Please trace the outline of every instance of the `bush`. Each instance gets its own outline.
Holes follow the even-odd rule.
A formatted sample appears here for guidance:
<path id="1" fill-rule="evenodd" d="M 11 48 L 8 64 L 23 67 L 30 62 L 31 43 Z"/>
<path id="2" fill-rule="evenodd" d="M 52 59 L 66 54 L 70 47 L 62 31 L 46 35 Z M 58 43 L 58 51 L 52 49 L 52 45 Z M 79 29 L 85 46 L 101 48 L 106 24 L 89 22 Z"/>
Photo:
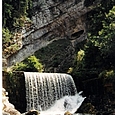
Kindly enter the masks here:
<path id="1" fill-rule="evenodd" d="M 43 70 L 43 65 L 39 62 L 39 58 L 38 60 L 35 56 L 31 56 L 27 58 L 23 61 L 24 62 L 18 63 L 14 66 L 13 66 L 12 70 L 15 71 L 25 71 L 38 72 L 42 72 Z"/>

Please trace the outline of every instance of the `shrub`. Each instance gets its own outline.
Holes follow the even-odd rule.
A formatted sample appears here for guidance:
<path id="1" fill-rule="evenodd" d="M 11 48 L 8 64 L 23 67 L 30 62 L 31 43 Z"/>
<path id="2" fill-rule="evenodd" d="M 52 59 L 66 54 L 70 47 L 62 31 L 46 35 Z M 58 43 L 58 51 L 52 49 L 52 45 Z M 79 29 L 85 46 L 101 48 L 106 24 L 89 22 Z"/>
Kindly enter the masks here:
<path id="1" fill-rule="evenodd" d="M 25 59 L 23 62 L 19 63 L 18 63 L 14 66 L 13 66 L 12 70 L 13 68 L 13 72 L 14 70 L 17 71 L 31 71 L 36 72 L 34 71 L 38 72 L 36 71 L 41 72 L 43 71 L 43 65 L 39 62 L 39 58 L 38 60 L 34 55 L 32 56 L 31 56 Z"/>

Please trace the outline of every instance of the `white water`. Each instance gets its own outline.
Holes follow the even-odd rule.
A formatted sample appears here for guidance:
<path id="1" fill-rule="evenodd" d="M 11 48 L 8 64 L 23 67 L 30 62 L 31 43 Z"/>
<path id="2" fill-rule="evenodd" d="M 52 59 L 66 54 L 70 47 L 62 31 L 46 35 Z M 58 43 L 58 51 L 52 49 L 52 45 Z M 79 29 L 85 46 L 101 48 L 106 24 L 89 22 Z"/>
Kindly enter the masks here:
<path id="1" fill-rule="evenodd" d="M 73 96 L 65 96 L 59 100 L 56 101 L 54 105 L 52 105 L 52 107 L 45 111 L 41 111 L 40 114 L 41 115 L 58 115 L 56 114 L 60 115 L 64 115 L 64 113 L 68 111 L 73 114 L 74 114 L 81 105 L 85 98 L 84 96 L 84 99 L 81 95 L 77 94 Z"/>
<path id="2" fill-rule="evenodd" d="M 41 115 L 46 115 L 44 114 L 50 115 L 63 114 L 67 111 L 72 112 L 70 113 L 75 113 L 80 106 L 84 100 L 86 98 L 82 97 L 79 93 L 77 93 L 76 87 L 73 80 L 71 76 L 67 74 L 53 73 L 47 73 L 29 72 L 25 72 L 25 79 L 26 93 L 27 107 L 27 111 L 32 110 L 32 109 L 39 110 Z"/>

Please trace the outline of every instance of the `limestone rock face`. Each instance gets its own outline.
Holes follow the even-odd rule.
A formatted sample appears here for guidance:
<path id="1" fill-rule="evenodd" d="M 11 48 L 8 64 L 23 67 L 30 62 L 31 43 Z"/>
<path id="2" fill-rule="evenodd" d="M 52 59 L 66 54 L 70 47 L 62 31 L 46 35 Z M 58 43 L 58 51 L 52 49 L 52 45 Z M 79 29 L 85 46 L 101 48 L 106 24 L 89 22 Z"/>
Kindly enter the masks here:
<path id="1" fill-rule="evenodd" d="M 14 105 L 9 102 L 9 99 L 7 95 L 8 95 L 8 94 L 4 88 L 2 88 L 2 114 L 5 115 L 21 115 L 21 113 L 15 109 Z"/>
<path id="2" fill-rule="evenodd" d="M 56 40 L 63 39 L 69 39 L 72 43 L 74 45 L 82 41 L 87 38 L 86 34 L 85 15 L 94 7 L 86 7 L 84 4 L 85 0 L 34 0 L 33 5 L 33 12 L 31 20 L 33 22 L 30 24 L 26 23 L 22 30 L 21 35 L 22 38 L 21 45 L 20 49 L 16 52 L 7 57 L 7 66 L 9 67 L 16 63 L 17 62 L 19 62 L 23 60 L 34 53 L 36 51 L 46 46 Z M 92 1 L 92 6 L 96 6 L 96 5 L 95 3 L 94 5 Z"/>

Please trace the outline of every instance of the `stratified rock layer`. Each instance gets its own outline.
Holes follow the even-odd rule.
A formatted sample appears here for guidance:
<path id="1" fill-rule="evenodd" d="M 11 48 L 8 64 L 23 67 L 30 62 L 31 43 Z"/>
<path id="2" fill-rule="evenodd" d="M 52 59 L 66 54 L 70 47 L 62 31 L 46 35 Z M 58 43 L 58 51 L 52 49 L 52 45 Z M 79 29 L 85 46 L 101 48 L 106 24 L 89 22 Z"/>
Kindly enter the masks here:
<path id="1" fill-rule="evenodd" d="M 94 8 L 90 6 L 86 7 L 84 4 L 85 0 L 78 0 L 80 1 L 72 0 L 56 0 L 55 2 L 52 0 L 47 0 L 49 1 L 43 0 L 38 0 L 40 1 L 35 0 L 33 3 L 33 14 L 31 19 L 32 21 L 32 23 L 25 23 L 25 25 L 22 30 L 20 37 L 21 37 L 20 40 L 21 45 L 18 51 L 13 54 L 3 53 L 4 54 L 3 57 L 6 58 L 7 58 L 7 67 L 9 67 L 13 65 L 17 62 L 19 62 L 23 60 L 34 53 L 36 51 L 46 46 L 56 40 L 63 39 L 69 39 L 72 43 L 73 46 L 79 42 L 80 42 L 87 38 L 86 33 L 85 16 L 87 13 L 88 12 Z M 96 6 L 96 5 L 95 3 L 94 5 L 92 1 L 92 6 Z M 37 5 L 40 4 L 39 6 Z"/>

